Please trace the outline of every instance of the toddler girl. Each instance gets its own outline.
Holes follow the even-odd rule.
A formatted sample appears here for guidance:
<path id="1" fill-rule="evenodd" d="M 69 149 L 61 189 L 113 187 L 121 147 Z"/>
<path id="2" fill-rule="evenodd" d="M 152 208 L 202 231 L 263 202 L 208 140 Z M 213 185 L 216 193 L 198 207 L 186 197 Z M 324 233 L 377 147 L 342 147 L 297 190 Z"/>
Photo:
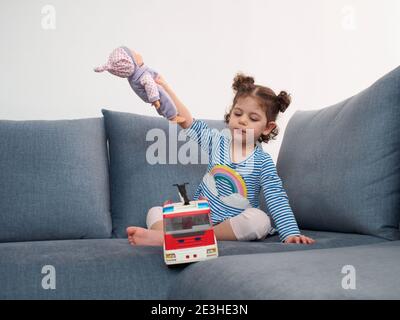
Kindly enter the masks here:
<path id="1" fill-rule="evenodd" d="M 312 244 L 314 240 L 301 234 L 294 216 L 289 204 L 287 196 L 270 155 L 263 150 L 259 143 L 267 142 L 279 133 L 275 121 L 279 112 L 284 112 L 291 102 L 290 97 L 284 90 L 277 95 L 269 88 L 254 84 L 254 78 L 239 73 L 234 79 L 232 86 L 235 94 L 231 108 L 225 115 L 225 121 L 229 130 L 227 136 L 215 129 L 210 129 L 204 121 L 194 119 L 189 111 L 178 98 L 162 77 L 158 75 L 155 81 L 165 89 L 177 107 L 179 115 L 187 120 L 180 124 L 190 138 L 198 143 L 209 155 L 209 163 L 207 171 L 194 196 L 194 200 L 205 198 L 209 201 L 214 232 L 218 240 L 237 240 L 241 241 L 260 240 L 277 231 L 282 242 Z M 127 228 L 128 240 L 133 245 L 163 245 L 163 227 L 162 206 L 157 206 L 150 209 L 147 215 L 147 229 L 134 226 Z M 229 173 L 239 182 L 240 192 L 225 180 L 218 178 L 218 174 L 221 170 Z M 275 223 L 276 230 L 271 227 L 271 221 L 268 214 L 259 209 L 259 194 L 262 190 L 266 203 L 268 212 Z"/>

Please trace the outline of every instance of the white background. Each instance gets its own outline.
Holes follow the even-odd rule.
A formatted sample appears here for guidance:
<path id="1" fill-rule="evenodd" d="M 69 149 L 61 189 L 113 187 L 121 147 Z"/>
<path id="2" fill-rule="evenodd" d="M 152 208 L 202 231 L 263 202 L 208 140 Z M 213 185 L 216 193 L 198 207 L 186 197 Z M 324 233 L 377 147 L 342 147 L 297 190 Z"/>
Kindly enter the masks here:
<path id="1" fill-rule="evenodd" d="M 255 77 L 256 83 L 271 87 L 277 93 L 283 89 L 291 93 L 293 101 L 288 110 L 278 120 L 281 130 L 278 140 L 263 146 L 276 160 L 286 123 L 296 110 L 319 109 L 336 103 L 364 89 L 380 77 L 400 64 L 400 0 L 212 0 L 192 1 L 188 0 L 99 0 L 69 1 L 1 0 L 0 5 L 0 119 L 22 120 L 31 119 L 71 119 L 101 116 L 100 108 L 157 116 L 155 110 L 135 96 L 127 81 L 105 73 L 99 74 L 93 73 L 93 67 L 105 63 L 110 52 L 117 46 L 126 45 L 143 54 L 145 63 L 162 74 L 196 118 L 222 119 L 233 98 L 231 86 L 235 73 L 241 71 Z M 55 10 L 54 29 L 47 29 L 53 25 L 45 5 L 51 5 Z"/>

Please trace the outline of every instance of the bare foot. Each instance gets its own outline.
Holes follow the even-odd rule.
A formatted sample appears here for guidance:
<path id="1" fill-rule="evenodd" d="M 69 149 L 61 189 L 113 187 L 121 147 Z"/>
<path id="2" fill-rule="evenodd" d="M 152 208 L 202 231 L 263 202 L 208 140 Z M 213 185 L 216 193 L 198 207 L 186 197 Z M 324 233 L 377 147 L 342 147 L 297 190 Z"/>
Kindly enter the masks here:
<path id="1" fill-rule="evenodd" d="M 155 246 L 159 246 L 163 245 L 164 239 L 163 231 L 159 230 L 154 230 L 138 227 L 132 226 L 134 227 L 128 227 L 127 230 L 128 240 L 131 245 L 142 245 Z"/>

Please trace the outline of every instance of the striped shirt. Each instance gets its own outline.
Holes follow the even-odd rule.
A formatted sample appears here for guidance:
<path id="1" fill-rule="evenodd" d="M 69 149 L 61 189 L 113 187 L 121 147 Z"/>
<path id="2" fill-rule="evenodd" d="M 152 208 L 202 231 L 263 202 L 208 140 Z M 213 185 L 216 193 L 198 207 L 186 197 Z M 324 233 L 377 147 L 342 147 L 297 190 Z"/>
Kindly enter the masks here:
<path id="1" fill-rule="evenodd" d="M 216 129 L 210 129 L 204 121 L 194 119 L 192 125 L 185 130 L 186 135 L 192 140 L 196 142 L 208 154 L 209 162 L 205 176 L 195 192 L 194 199 L 195 200 L 202 196 L 208 199 L 211 211 L 211 220 L 214 225 L 239 214 L 245 209 L 243 207 L 231 205 L 222 199 L 232 195 L 232 182 L 227 179 L 215 179 L 212 188 L 205 178 L 210 172 L 214 172 L 212 168 L 219 168 L 222 166 L 228 171 L 240 175 L 239 180 L 243 182 L 247 191 L 246 198 L 242 197 L 248 203 L 248 207 L 259 208 L 259 197 L 261 189 L 266 201 L 267 210 L 274 222 L 281 241 L 284 241 L 288 236 L 301 235 L 293 213 L 289 204 L 288 197 L 283 187 L 282 182 L 277 173 L 275 165 L 270 155 L 263 150 L 260 145 L 256 145 L 252 153 L 244 160 L 237 163 L 232 161 L 230 151 L 232 139 L 230 134 L 226 134 Z"/>

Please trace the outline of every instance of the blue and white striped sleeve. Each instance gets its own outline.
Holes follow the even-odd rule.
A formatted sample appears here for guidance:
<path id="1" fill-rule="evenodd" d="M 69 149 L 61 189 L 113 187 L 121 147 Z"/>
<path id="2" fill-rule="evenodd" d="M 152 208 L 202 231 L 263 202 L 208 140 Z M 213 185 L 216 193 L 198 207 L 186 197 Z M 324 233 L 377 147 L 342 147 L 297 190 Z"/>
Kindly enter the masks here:
<path id="1" fill-rule="evenodd" d="M 222 135 L 218 129 L 211 129 L 205 122 L 201 120 L 197 120 L 193 119 L 191 126 L 185 129 L 186 135 L 190 137 L 190 139 L 198 143 L 200 147 L 210 155 L 213 148 L 217 147 L 217 145 L 222 137 Z"/>
<path id="2" fill-rule="evenodd" d="M 273 219 L 281 241 L 285 241 L 288 236 L 300 235 L 300 231 L 289 203 L 288 197 L 283 187 L 282 182 L 278 174 L 274 163 L 270 156 L 267 154 L 266 160 L 263 161 L 261 175 L 261 185 L 265 199 L 268 212 L 270 213 Z"/>
<path id="3" fill-rule="evenodd" d="M 200 183 L 193 197 L 193 200 L 198 200 L 198 199 L 200 195 L 202 190 L 201 185 L 201 183 Z"/>

